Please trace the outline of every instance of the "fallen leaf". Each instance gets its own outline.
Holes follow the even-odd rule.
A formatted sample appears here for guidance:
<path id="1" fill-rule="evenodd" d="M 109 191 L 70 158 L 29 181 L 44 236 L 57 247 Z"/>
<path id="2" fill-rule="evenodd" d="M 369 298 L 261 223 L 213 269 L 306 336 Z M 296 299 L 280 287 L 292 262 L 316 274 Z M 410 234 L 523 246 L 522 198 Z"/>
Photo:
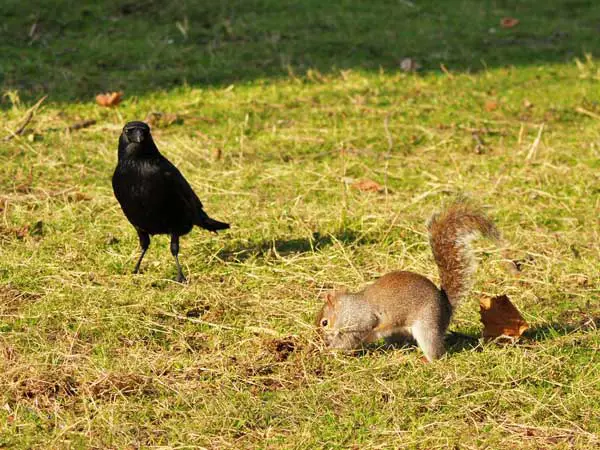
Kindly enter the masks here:
<path id="1" fill-rule="evenodd" d="M 96 97 L 96 101 L 98 105 L 106 107 L 110 107 L 118 105 L 121 101 L 123 96 L 123 92 L 111 92 L 109 93 L 98 94 Z"/>
<path id="2" fill-rule="evenodd" d="M 164 128 L 169 126 L 175 123 L 179 123 L 184 122 L 179 115 L 174 113 L 150 112 L 146 117 L 144 121 L 152 127 L 155 128 Z"/>
<path id="3" fill-rule="evenodd" d="M 222 149 L 220 148 L 216 148 L 212 150 L 212 157 L 214 161 L 218 161 L 222 159 Z"/>
<path id="4" fill-rule="evenodd" d="M 497 109 L 498 108 L 498 104 L 496 101 L 492 100 L 487 100 L 485 103 L 484 107 L 486 111 L 491 112 Z"/>
<path id="5" fill-rule="evenodd" d="M 506 295 L 502 295 L 493 298 L 485 297 L 480 300 L 480 307 L 481 321 L 484 326 L 483 335 L 485 339 L 494 339 L 501 336 L 516 338 L 520 337 L 525 330 L 530 327 Z"/>
<path id="6" fill-rule="evenodd" d="M 400 67 L 403 71 L 408 72 L 414 72 L 420 69 L 421 65 L 413 59 L 411 58 L 403 58 L 400 63 Z"/>
<path id="7" fill-rule="evenodd" d="M 577 275 L 575 278 L 575 280 L 576 284 L 583 287 L 587 287 L 589 283 L 589 280 L 587 276 L 583 275 Z"/>
<path id="8" fill-rule="evenodd" d="M 84 201 L 88 201 L 92 199 L 92 197 L 84 193 L 75 191 L 77 192 L 73 192 L 69 193 L 65 196 L 67 201 L 75 202 Z"/>
<path id="9" fill-rule="evenodd" d="M 368 179 L 364 179 L 355 182 L 351 184 L 352 188 L 359 190 L 363 192 L 376 192 L 376 193 L 385 191 L 384 187 L 378 183 L 372 180 Z"/>
<path id="10" fill-rule="evenodd" d="M 472 135 L 473 139 L 475 142 L 475 153 L 477 154 L 481 154 L 485 152 L 486 146 L 485 142 L 477 132 L 473 132 Z"/>
<path id="11" fill-rule="evenodd" d="M 519 20 L 515 18 L 511 17 L 505 17 L 501 19 L 500 24 L 503 28 L 512 28 L 518 25 L 519 24 Z"/>
<path id="12" fill-rule="evenodd" d="M 13 229 L 14 232 L 17 239 L 22 240 L 26 236 L 29 231 L 29 227 L 30 226 L 26 225 L 25 226 L 18 228 Z"/>

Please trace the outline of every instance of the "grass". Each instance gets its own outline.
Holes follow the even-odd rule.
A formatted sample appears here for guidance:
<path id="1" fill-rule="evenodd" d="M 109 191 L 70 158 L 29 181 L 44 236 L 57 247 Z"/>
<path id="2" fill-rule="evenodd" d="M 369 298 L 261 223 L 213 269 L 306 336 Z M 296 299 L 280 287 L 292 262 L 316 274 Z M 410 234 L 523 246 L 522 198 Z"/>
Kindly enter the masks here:
<path id="1" fill-rule="evenodd" d="M 50 95 L 22 135 L 0 145 L 0 445 L 9 448 L 137 448 L 141 447 L 272 448 L 590 448 L 600 443 L 599 229 L 600 195 L 600 64 L 584 53 L 596 51 L 600 8 L 586 2 L 376 2 L 229 2 L 162 6 L 157 2 L 52 3 L 39 0 L 24 10 L 17 2 L 5 1 L 0 32 L 3 136 L 16 129 L 29 107 L 44 94 Z M 508 255 L 522 266 L 518 274 L 507 271 L 500 251 L 484 241 L 477 244 L 481 261 L 473 293 L 458 310 L 450 329 L 448 357 L 434 364 L 422 364 L 418 348 L 373 348 L 359 356 L 325 353 L 315 341 L 312 323 L 323 291 L 343 285 L 356 289 L 394 268 L 410 269 L 439 281 L 423 225 L 430 214 L 460 194 L 484 206 L 509 242 Z M 196 230 L 182 240 L 181 259 L 190 284 L 174 284 L 175 270 L 165 237 L 154 238 L 139 277 L 130 274 L 138 254 L 137 239 L 111 194 L 110 179 L 116 158 L 116 140 L 124 121 L 145 117 L 154 110 L 178 115 L 179 120 L 152 129 L 158 146 L 185 174 L 213 217 L 232 222 L 232 230 L 215 236 Z M 533 327 L 520 343 L 504 346 L 480 342 L 478 297 L 507 293 Z M 125 90 L 125 101 L 116 109 L 99 108 L 92 100 L 100 90 Z M 348 180 L 372 179 L 388 187 L 388 194 L 363 193 L 348 186 Z M 412 57 L 424 67 L 416 74 L 398 70 L 403 57 Z M 522 23 L 508 31 L 497 26 L 502 16 L 516 16 Z M 65 128 L 81 119 L 96 119 L 94 126 L 71 132 Z"/>

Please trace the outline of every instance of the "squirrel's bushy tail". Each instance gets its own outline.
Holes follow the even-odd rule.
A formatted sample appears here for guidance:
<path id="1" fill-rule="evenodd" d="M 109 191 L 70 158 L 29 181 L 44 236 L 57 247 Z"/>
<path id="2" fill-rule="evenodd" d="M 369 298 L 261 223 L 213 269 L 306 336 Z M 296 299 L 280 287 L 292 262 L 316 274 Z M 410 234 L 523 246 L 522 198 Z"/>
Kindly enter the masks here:
<path id="1" fill-rule="evenodd" d="M 428 226 L 431 247 L 441 278 L 441 288 L 446 294 L 453 309 L 457 306 L 460 300 L 464 297 L 471 287 L 473 274 L 476 268 L 476 261 L 469 244 L 479 233 L 483 236 L 498 240 L 500 235 L 494 224 L 482 213 L 476 209 L 464 203 L 459 202 L 452 205 L 430 219 Z"/>

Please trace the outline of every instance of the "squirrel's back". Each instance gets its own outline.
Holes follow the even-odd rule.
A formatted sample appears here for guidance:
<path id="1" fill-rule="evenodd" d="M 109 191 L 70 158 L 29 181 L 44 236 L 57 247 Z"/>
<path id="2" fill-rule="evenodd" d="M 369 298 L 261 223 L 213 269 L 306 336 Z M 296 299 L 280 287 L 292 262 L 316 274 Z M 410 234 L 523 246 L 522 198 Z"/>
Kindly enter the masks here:
<path id="1" fill-rule="evenodd" d="M 456 307 L 459 302 L 469 290 L 472 284 L 473 273 L 476 267 L 476 262 L 469 244 L 478 234 L 494 239 L 499 239 L 500 235 L 494 224 L 480 211 L 464 203 L 456 203 L 431 218 L 428 224 L 430 243 L 435 260 L 439 270 L 441 281 L 441 288 L 447 296 L 452 308 Z"/>

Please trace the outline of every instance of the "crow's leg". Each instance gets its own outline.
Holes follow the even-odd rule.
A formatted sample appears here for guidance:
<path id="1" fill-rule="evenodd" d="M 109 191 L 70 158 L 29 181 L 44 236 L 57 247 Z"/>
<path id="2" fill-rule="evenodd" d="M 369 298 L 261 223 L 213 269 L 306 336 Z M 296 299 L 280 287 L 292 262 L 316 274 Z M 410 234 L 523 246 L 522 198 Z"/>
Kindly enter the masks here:
<path id="1" fill-rule="evenodd" d="M 171 234 L 171 241 L 170 246 L 171 252 L 174 257 L 178 272 L 177 276 L 176 281 L 182 283 L 187 280 L 183 274 L 181 266 L 179 262 L 178 256 L 179 248 L 179 236 L 175 234 Z"/>
<path id="2" fill-rule="evenodd" d="M 149 234 L 138 229 L 137 230 L 140 244 L 142 251 L 140 256 L 135 266 L 133 273 L 135 274 L 139 273 L 140 265 L 145 254 L 150 244 L 150 239 Z"/>

